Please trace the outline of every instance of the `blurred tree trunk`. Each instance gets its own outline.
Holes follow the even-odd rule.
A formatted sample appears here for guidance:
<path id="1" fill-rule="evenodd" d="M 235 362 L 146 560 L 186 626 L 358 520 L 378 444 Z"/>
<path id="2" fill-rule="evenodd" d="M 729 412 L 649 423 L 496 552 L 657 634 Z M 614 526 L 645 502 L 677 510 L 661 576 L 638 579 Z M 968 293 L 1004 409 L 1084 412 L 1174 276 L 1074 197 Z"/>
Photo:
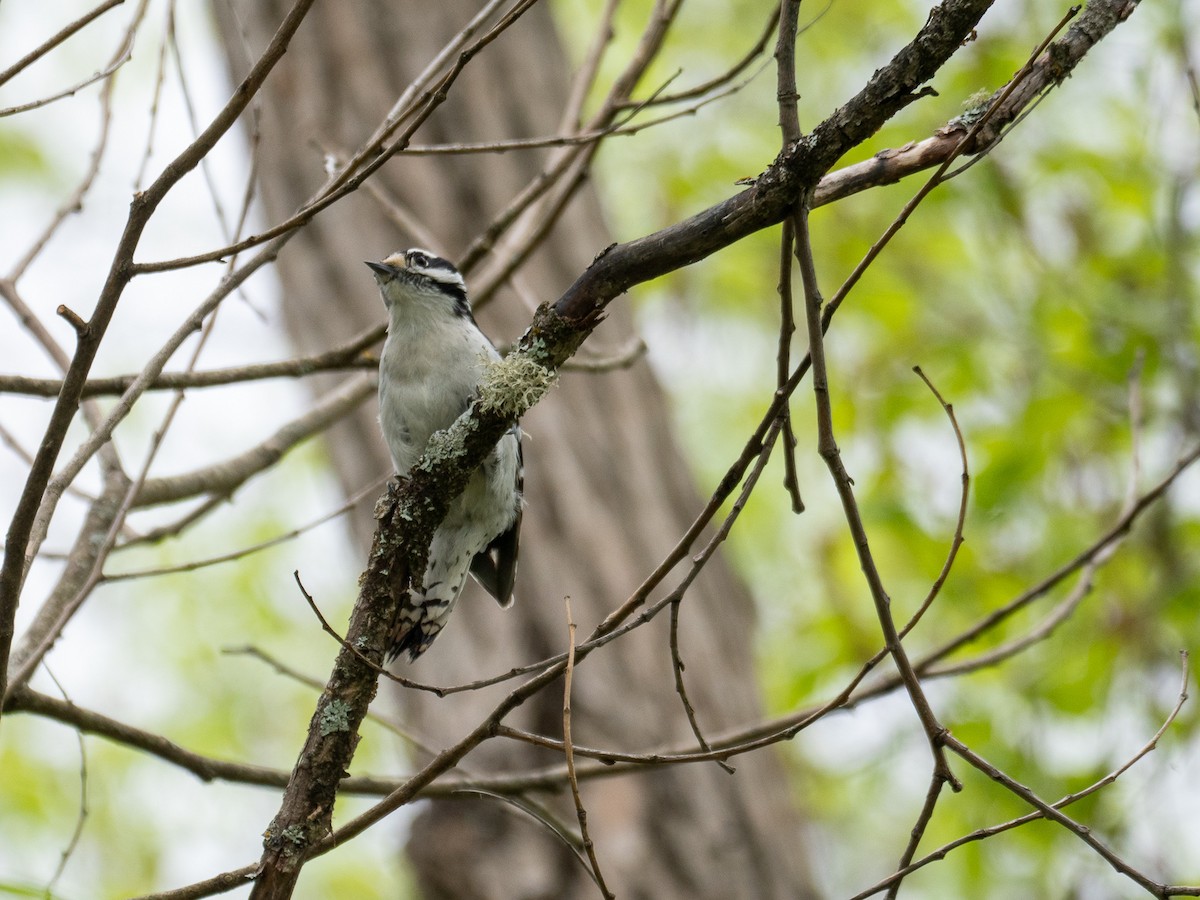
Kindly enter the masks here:
<path id="1" fill-rule="evenodd" d="M 680 535 L 700 505 L 672 436 L 664 397 L 644 361 L 613 374 L 571 374 L 525 421 L 527 502 L 515 609 L 502 612 L 472 584 L 432 651 L 404 674 L 446 685 L 476 678 L 564 650 L 568 633 L 563 598 L 569 596 L 582 635 L 629 594 Z M 582 784 L 598 855 L 611 887 L 623 898 L 798 897 L 809 891 L 800 849 L 803 834 L 779 760 L 768 752 L 737 759 L 733 777 L 710 763 Z M 322 153 L 350 150 L 367 135 L 410 79 L 474 11 L 454 2 L 358 0 L 318 5 L 266 89 L 258 179 L 269 222 L 285 217 L 323 180 Z M 426 898 L 561 898 L 595 894 L 580 866 L 545 828 L 500 802 L 468 798 L 432 804 L 415 822 L 408 850 Z M 321 215 L 288 245 L 278 262 L 287 325 L 298 351 L 326 348 L 384 318 L 365 260 L 425 242 L 398 229 L 364 190 Z M 554 133 L 570 76 L 545 5 L 536 7 L 468 68 L 445 106 L 417 135 L 422 142 L 489 140 Z M 587 660 L 575 674 L 572 729 L 578 744 L 637 751 L 691 738 L 672 680 L 665 617 Z M 702 725 L 710 733 L 755 719 L 760 709 L 751 652 L 753 611 L 746 591 L 717 559 L 689 593 L 682 611 L 681 641 L 690 691 Z M 393 160 L 375 177 L 439 242 L 433 249 L 454 258 L 474 234 L 541 167 L 543 156 L 530 152 L 495 155 L 412 157 Z M 552 301 L 610 240 L 595 198 L 583 196 L 517 277 L 525 298 Z M 462 735 L 509 687 L 436 699 L 426 694 L 404 696 L 407 726 L 433 744 Z M 346 488 L 358 488 L 390 471 L 372 407 L 330 434 L 329 451 Z M 235 76 L 245 69 L 246 49 L 263 47 L 289 4 L 283 0 L 217 0 L 216 16 Z M 468 771 L 505 770 L 562 762 L 552 754 L 494 740 L 467 760 Z M 501 293 L 479 318 L 499 344 L 517 337 L 532 311 L 514 292 Z M 561 735 L 561 693 L 548 692 L 523 712 L 526 727 Z M 611 349 L 626 343 L 632 331 L 627 309 L 619 302 L 592 344 Z M 365 548 L 373 525 L 368 502 L 353 520 Z"/>

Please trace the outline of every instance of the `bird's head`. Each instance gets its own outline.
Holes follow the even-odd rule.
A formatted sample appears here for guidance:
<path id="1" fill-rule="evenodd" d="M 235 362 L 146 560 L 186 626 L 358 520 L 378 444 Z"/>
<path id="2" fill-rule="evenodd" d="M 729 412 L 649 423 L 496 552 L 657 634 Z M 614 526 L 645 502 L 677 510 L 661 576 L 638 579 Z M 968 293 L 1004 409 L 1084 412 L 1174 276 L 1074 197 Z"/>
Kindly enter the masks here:
<path id="1" fill-rule="evenodd" d="M 425 307 L 444 308 L 447 313 L 462 316 L 471 316 L 463 277 L 451 262 L 427 250 L 415 248 L 394 253 L 379 262 L 365 262 L 373 273 L 386 306 L 391 310 L 401 305 L 418 303 Z"/>

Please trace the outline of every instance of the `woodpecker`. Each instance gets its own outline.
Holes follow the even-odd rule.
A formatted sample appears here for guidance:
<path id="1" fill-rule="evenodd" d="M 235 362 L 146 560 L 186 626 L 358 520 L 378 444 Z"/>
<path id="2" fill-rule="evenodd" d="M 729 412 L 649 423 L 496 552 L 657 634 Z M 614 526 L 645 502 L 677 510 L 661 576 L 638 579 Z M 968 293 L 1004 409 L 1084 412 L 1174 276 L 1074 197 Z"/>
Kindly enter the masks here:
<path id="1" fill-rule="evenodd" d="M 468 301 L 465 280 L 452 263 L 427 250 L 417 248 L 393 254 L 379 262 L 369 262 L 390 319 L 379 363 L 379 422 L 397 473 L 405 477 L 421 456 L 432 434 L 451 425 L 476 397 L 484 369 L 501 356 L 476 324 Z M 407 650 L 411 661 L 426 651 L 446 623 L 470 573 L 504 608 L 512 605 L 522 511 L 523 470 L 520 428 L 513 425 L 470 478 L 464 492 L 451 502 L 447 515 L 433 535 L 421 590 L 412 590 L 398 613 L 387 652 L 388 662 Z"/>

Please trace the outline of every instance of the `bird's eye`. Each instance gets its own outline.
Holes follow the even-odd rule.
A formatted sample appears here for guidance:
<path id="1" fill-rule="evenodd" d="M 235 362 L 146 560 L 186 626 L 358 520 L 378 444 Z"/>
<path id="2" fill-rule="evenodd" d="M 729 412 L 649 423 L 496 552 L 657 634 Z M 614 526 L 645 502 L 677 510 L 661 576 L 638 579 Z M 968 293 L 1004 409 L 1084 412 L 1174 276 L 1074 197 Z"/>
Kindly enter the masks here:
<path id="1" fill-rule="evenodd" d="M 425 268 L 429 266 L 430 260 L 426 254 L 418 251 L 410 251 L 407 255 L 407 264 L 411 267 Z"/>

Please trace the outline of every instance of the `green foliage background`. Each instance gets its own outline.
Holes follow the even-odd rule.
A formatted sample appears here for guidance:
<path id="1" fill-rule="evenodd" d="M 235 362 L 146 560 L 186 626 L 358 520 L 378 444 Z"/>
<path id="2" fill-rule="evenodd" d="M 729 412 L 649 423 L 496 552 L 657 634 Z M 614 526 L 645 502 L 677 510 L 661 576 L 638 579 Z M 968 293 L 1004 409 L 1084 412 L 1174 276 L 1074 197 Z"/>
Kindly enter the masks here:
<path id="1" fill-rule="evenodd" d="M 1186 76 L 1195 3 L 1144 4 L 984 160 L 933 193 L 852 294 L 828 333 L 835 427 L 868 524 L 871 542 L 900 622 L 920 604 L 945 559 L 957 514 L 960 468 L 953 434 L 939 406 L 911 369 L 919 364 L 956 410 L 967 443 L 972 487 L 963 550 L 940 599 L 908 642 L 913 655 L 942 643 L 1070 560 L 1111 525 L 1132 488 L 1145 491 L 1200 439 L 1200 331 L 1196 322 L 1199 120 Z M 1119 765 L 1155 733 L 1179 691 L 1178 651 L 1198 649 L 1200 479 L 1191 474 L 1138 525 L 1071 618 L 1014 661 L 930 688 L 942 721 L 985 756 L 1051 800 L 1083 787 Z M 793 408 L 806 513 L 791 515 L 778 461 L 735 530 L 731 546 L 760 599 L 764 691 L 777 715 L 829 698 L 880 644 L 878 625 L 827 474 L 816 455 L 811 389 L 803 385 Z M 771 397 L 778 326 L 778 233 L 758 236 L 637 293 L 657 364 L 672 389 L 703 490 L 710 492 Z M 843 896 L 886 874 L 901 850 L 927 787 L 929 756 L 905 700 L 878 702 L 799 736 L 786 750 L 795 767 L 797 796 L 814 814 L 819 875 L 829 896 Z M 731 100 L 603 152 L 602 180 L 620 239 L 648 232 L 735 191 L 734 179 L 756 174 L 779 150 L 772 66 Z M 1134 889 L 1062 829 L 1040 824 L 962 849 L 906 882 L 906 897 L 1128 896 Z M 1196 762 L 1196 716 L 1187 708 L 1157 753 L 1117 785 L 1071 809 L 1153 877 L 1176 882 L 1197 880 L 1196 814 L 1181 805 L 1167 810 L 1138 798 L 1172 793 L 1171 769 Z M 803 5 L 797 61 L 802 127 L 810 128 L 856 90 L 925 20 L 927 3 Z M 1054 3 L 1001 3 L 983 19 L 978 35 L 932 82 L 940 95 L 915 104 L 842 165 L 931 134 L 980 92 L 1002 87 L 1067 9 Z M 921 176 L 814 211 L 812 223 L 823 292 L 831 295 L 922 182 Z M 760 4 L 690 4 L 677 40 L 685 84 L 705 80 L 750 45 L 763 12 Z M 959 765 L 967 790 L 943 801 L 922 850 L 1025 812 L 1019 801 Z M 955 658 L 966 658 L 1021 636 L 1045 620 L 1073 580 Z M 1140 398 L 1135 474 L 1131 382 Z"/>

